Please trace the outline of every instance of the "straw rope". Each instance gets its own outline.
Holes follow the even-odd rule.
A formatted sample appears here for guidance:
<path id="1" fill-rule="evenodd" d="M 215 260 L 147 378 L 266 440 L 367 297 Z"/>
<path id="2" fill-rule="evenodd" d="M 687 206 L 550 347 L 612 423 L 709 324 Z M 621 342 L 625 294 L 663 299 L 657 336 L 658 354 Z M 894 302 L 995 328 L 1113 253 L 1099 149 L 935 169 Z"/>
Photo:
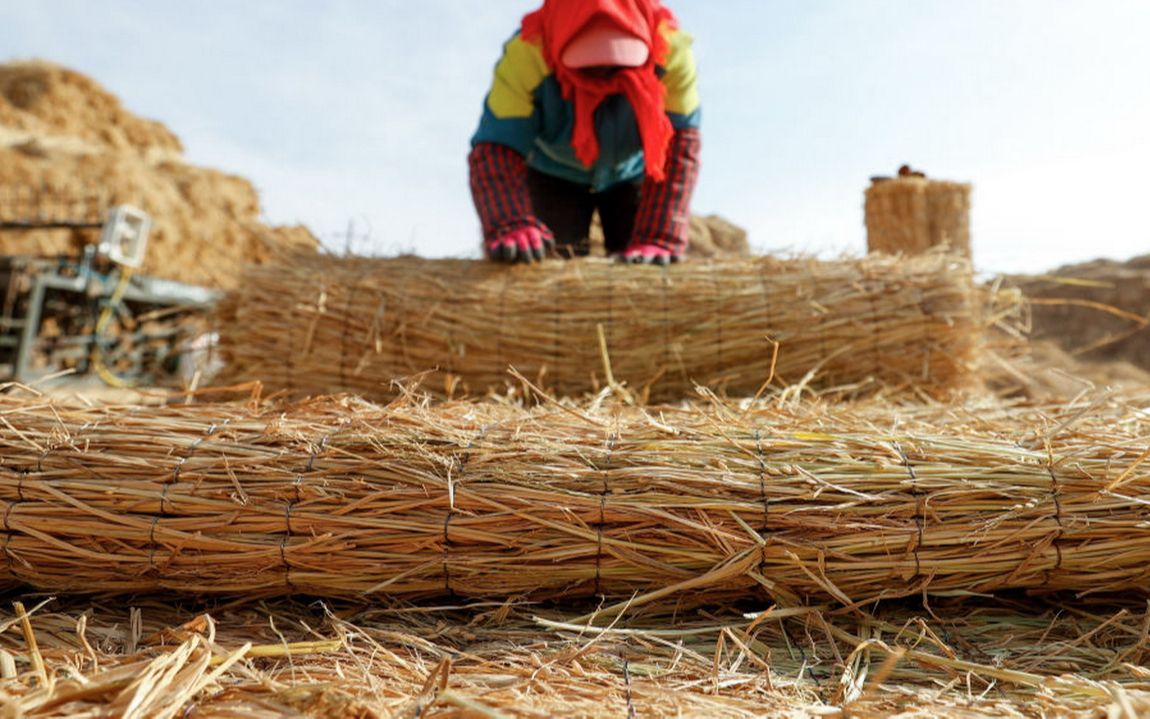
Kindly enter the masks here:
<path id="1" fill-rule="evenodd" d="M 692 395 L 696 383 L 735 395 L 751 395 L 773 375 L 779 385 L 807 383 L 813 388 L 903 387 L 938 396 L 970 383 L 986 320 L 983 295 L 973 290 L 969 265 L 962 260 L 936 255 L 905 261 L 881 257 L 829 262 L 759 258 L 734 261 L 690 262 L 668 268 L 638 267 L 596 259 L 510 268 L 479 261 L 310 257 L 282 265 L 250 268 L 242 284 L 223 305 L 217 318 L 228 381 L 256 380 L 298 396 L 350 392 L 374 399 L 391 397 L 393 380 L 435 370 L 428 382 L 450 394 L 502 391 L 509 385 L 509 365 L 556 395 L 578 396 L 607 386 L 607 366 L 616 380 L 652 400 L 675 400 Z"/>
<path id="2" fill-rule="evenodd" d="M 688 409 L 598 411 L 560 404 L 528 411 L 492 403 L 376 407 L 354 399 L 326 400 L 261 412 L 230 404 L 125 410 L 77 409 L 5 399 L 0 409 L 0 586 L 28 585 L 46 590 L 131 592 L 170 589 L 189 592 L 348 595 L 536 597 L 642 594 L 651 600 L 689 590 L 689 596 L 727 592 L 745 595 L 759 587 L 778 598 L 832 597 L 843 603 L 928 592 L 991 591 L 1014 588 L 1087 591 L 1145 590 L 1150 573 L 1146 494 L 1150 483 L 1147 416 L 1126 406 L 971 411 L 841 407 L 763 408 L 742 412 L 721 403 Z"/>

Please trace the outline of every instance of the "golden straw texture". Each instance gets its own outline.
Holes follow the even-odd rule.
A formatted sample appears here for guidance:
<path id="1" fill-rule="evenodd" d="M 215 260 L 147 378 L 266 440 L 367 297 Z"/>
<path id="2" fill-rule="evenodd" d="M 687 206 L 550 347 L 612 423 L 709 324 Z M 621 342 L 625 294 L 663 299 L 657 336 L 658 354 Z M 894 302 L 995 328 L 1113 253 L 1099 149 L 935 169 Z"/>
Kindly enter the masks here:
<path id="1" fill-rule="evenodd" d="M 869 251 L 912 256 L 942 247 L 967 257 L 971 257 L 970 222 L 971 184 L 932 180 L 915 177 L 898 177 L 877 182 L 869 186 L 865 194 L 865 219 L 867 230 Z"/>
<path id="2" fill-rule="evenodd" d="M 750 611 L 718 606 L 694 612 L 670 605 L 597 626 L 575 623 L 557 610 L 526 604 L 478 603 L 467 606 L 352 605 L 277 601 L 225 606 L 167 605 L 149 598 L 129 605 L 87 604 L 73 598 L 28 607 L 26 624 L 0 607 L 0 653 L 19 662 L 0 687 L 0 706 L 8 717 L 93 717 L 233 717 L 237 719 L 429 717 L 755 717 L 925 717 L 955 719 L 979 717 L 1137 717 L 1150 712 L 1150 672 L 1146 668 L 1146 604 L 1117 597 L 1117 605 L 1016 600 L 920 605 L 889 603 L 870 612 L 760 606 Z"/>
<path id="3" fill-rule="evenodd" d="M 829 597 L 843 603 L 932 592 L 1026 589 L 1092 591 L 1145 590 L 1150 572 L 1150 534 L 1146 527 L 1150 474 L 1147 415 L 1135 406 L 1098 404 L 1033 409 L 901 410 L 887 406 L 736 409 L 723 403 L 661 411 L 551 406 L 530 411 L 491 403 L 376 407 L 353 399 L 325 400 L 260 412 L 232 404 L 124 410 L 78 409 L 7 399 L 0 408 L 0 585 L 67 591 L 301 592 L 338 596 L 378 593 L 403 596 L 556 597 L 642 595 L 643 602 L 677 594 L 691 598 L 723 592 L 746 595 L 762 588 L 778 599 Z"/>
<path id="4" fill-rule="evenodd" d="M 555 395 L 578 396 L 607 386 L 609 365 L 615 381 L 652 400 L 674 400 L 693 395 L 696 383 L 733 395 L 752 395 L 773 376 L 777 384 L 832 388 L 880 384 L 941 396 L 970 382 L 984 327 L 982 296 L 974 290 L 967 262 L 936 255 L 907 261 L 879 257 L 831 262 L 758 258 L 733 261 L 696 261 L 666 268 L 633 266 L 595 259 L 510 267 L 484 261 L 310 257 L 280 266 L 251 268 L 238 290 L 224 303 L 217 321 L 229 380 L 260 380 L 270 388 L 305 395 L 351 392 L 373 399 L 391 396 L 393 380 L 434 370 L 439 372 L 428 384 L 478 395 L 508 386 L 510 366 Z"/>

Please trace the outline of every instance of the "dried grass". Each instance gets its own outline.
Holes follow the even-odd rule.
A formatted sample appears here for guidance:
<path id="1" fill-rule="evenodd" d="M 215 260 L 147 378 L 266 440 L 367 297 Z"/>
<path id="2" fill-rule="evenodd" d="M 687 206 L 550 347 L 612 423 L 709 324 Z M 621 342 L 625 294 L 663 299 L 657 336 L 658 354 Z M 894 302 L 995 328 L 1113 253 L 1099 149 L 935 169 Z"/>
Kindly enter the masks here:
<path id="1" fill-rule="evenodd" d="M 970 222 L 971 184 L 932 180 L 916 177 L 897 177 L 877 182 L 868 187 L 865 194 L 865 219 L 867 230 L 869 251 L 897 255 L 914 256 L 944 247 L 955 253 L 971 257 Z"/>
<path id="2" fill-rule="evenodd" d="M 1150 369 L 1150 255 L 1123 262 L 1100 260 L 1059 268 L 1048 275 L 1011 277 L 1032 301 L 1035 336 L 1057 343 L 1075 356 L 1093 360 L 1125 360 L 1143 369 Z"/>
<path id="3" fill-rule="evenodd" d="M 61 407 L 45 401 L 5 399 L 0 402 L 0 584 L 69 592 L 306 593 L 330 596 L 636 597 L 633 607 L 673 597 L 696 601 L 767 594 L 790 605 L 812 597 L 850 605 L 885 597 L 1008 590 L 1145 591 L 1150 570 L 1150 535 L 1146 532 L 1149 421 L 1140 401 L 1102 398 L 1043 408 L 760 405 L 744 409 L 721 401 L 685 408 L 588 407 L 550 400 L 533 411 L 495 403 L 426 405 L 407 400 L 382 408 L 346 397 L 258 411 L 234 403 L 118 410 Z"/>
<path id="4" fill-rule="evenodd" d="M 13 658 L 13 675 L 0 685 L 0 712 L 9 717 L 497 717 L 604 716 L 813 717 L 1138 716 L 1150 709 L 1146 606 L 1112 598 L 1112 605 L 1024 600 L 984 601 L 979 605 L 898 603 L 868 611 L 833 612 L 817 607 L 685 612 L 668 606 L 610 623 L 580 624 L 554 609 L 523 604 L 349 606 L 286 602 L 178 609 L 146 598 L 129 605 L 50 602 L 31 613 L 26 634 L 17 616 L 0 612 L 0 655 Z"/>
<path id="5" fill-rule="evenodd" d="M 506 390 L 509 365 L 553 394 L 577 396 L 606 387 L 608 370 L 640 399 L 675 400 L 692 395 L 696 383 L 733 396 L 754 394 L 764 383 L 859 392 L 879 386 L 940 397 L 971 384 L 985 326 L 994 321 L 985 292 L 975 292 L 968 263 L 938 254 L 906 261 L 883 257 L 827 262 L 767 258 L 689 262 L 668 268 L 638 267 L 594 259 L 510 268 L 480 261 L 311 257 L 283 265 L 250 269 L 240 288 L 225 302 L 217 319 L 229 381 L 258 380 L 297 396 L 349 392 L 376 399 L 393 397 L 395 379 L 424 373 L 449 396 Z"/>

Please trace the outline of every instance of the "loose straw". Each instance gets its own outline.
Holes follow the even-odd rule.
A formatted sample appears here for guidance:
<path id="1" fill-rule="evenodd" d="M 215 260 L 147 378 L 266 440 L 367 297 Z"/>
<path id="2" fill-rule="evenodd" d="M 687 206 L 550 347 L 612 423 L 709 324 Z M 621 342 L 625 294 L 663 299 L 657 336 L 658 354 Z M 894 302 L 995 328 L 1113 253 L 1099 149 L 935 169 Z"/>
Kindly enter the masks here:
<path id="1" fill-rule="evenodd" d="M 29 617 L 47 673 L 56 680 L 45 686 L 27 661 L 0 685 L 0 699 L 13 717 L 174 717 L 219 716 L 276 719 L 283 716 L 503 716 L 508 717 L 699 716 L 741 719 L 766 716 L 924 716 L 963 719 L 974 716 L 1145 716 L 1150 707 L 1150 673 L 1144 668 L 1149 617 L 1145 605 L 1133 601 L 1105 607 L 1028 599 L 1011 603 L 984 601 L 953 607 L 889 603 L 872 614 L 859 611 L 836 613 L 815 607 L 776 608 L 747 615 L 720 606 L 693 613 L 673 605 L 607 626 L 576 625 L 555 609 L 511 603 L 474 603 L 467 607 L 394 605 L 329 606 L 319 602 L 266 601 L 204 609 L 137 598 L 130 607 L 66 598 Z M 0 632 L 0 657 L 25 654 L 26 639 L 19 631 Z"/>

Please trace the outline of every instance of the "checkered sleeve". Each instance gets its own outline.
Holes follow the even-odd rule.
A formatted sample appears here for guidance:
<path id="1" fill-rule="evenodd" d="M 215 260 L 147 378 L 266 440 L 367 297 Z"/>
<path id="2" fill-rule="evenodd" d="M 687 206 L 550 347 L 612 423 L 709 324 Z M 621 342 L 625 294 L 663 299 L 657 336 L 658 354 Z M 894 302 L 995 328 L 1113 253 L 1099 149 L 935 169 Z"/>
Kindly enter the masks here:
<path id="1" fill-rule="evenodd" d="M 699 128 L 679 128 L 675 132 L 667 160 L 665 181 L 657 182 L 647 176 L 642 187 L 640 202 L 630 245 L 653 244 L 681 255 L 685 252 L 689 240 L 690 202 L 696 184 L 700 161 L 701 135 Z"/>
<path id="2" fill-rule="evenodd" d="M 528 227 L 534 227 L 542 231 L 549 240 L 551 233 L 534 214 L 527 185 L 527 165 L 525 159 L 515 149 L 495 143 L 476 143 L 469 156 L 471 193 L 482 225 L 485 242 L 490 243 L 511 232 Z"/>

